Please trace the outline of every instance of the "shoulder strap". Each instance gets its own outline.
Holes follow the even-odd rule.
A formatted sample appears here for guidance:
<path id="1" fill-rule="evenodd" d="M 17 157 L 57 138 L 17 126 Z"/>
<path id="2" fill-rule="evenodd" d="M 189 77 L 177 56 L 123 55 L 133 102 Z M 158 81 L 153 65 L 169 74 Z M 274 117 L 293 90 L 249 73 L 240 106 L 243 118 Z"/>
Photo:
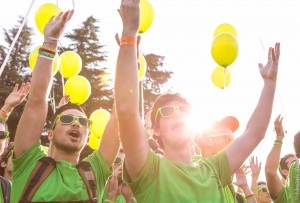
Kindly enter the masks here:
<path id="1" fill-rule="evenodd" d="M 52 172 L 55 169 L 56 165 L 56 164 L 55 160 L 50 157 L 42 157 L 38 162 L 35 167 L 32 171 L 27 181 L 22 194 L 21 196 L 21 200 L 18 202 L 30 202 L 33 196 L 39 187 L 44 181 Z"/>
<path id="2" fill-rule="evenodd" d="M 90 200 L 92 200 L 92 202 L 97 202 L 97 192 L 96 187 L 95 176 L 92 168 L 89 162 L 83 161 L 78 164 L 77 163 L 77 168 L 79 173 L 83 180 L 87 188 Z"/>
<path id="3" fill-rule="evenodd" d="M 0 177 L 2 191 L 4 202 L 5 203 L 9 203 L 10 201 L 10 192 L 11 188 L 10 184 L 8 180 L 1 176 Z"/>

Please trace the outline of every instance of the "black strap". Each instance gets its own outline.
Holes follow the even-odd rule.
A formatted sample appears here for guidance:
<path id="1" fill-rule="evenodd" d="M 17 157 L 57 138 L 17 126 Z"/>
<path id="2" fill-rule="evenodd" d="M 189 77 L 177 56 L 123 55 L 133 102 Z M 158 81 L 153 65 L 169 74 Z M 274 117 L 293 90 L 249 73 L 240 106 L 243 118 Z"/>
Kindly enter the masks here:
<path id="1" fill-rule="evenodd" d="M 2 191 L 4 202 L 5 203 L 9 203 L 10 201 L 10 194 L 11 186 L 8 180 L 1 176 L 0 177 Z"/>
<path id="2" fill-rule="evenodd" d="M 50 157 L 44 157 L 40 159 L 35 167 L 32 171 L 27 182 L 23 191 L 22 197 L 19 203 L 43 203 L 41 202 L 32 202 L 31 200 L 34 194 L 43 182 L 51 173 L 55 168 L 56 164 L 55 160 Z M 51 203 L 97 203 L 97 190 L 94 173 L 92 168 L 89 162 L 81 162 L 76 166 L 78 170 L 78 171 L 84 182 L 88 191 L 89 196 L 90 200 L 72 201 L 58 201 L 48 202 Z"/>
<path id="3" fill-rule="evenodd" d="M 89 162 L 83 161 L 82 161 L 76 166 L 80 175 L 82 178 L 87 188 L 90 200 L 97 202 L 97 188 L 96 184 L 95 177 L 93 170 Z"/>

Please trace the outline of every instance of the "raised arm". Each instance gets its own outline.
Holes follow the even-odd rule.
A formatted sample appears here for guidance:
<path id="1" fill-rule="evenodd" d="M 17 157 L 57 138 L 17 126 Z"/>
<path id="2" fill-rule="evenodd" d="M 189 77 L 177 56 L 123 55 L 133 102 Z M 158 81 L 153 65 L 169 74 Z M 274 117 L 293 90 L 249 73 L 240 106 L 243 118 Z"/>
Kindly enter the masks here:
<path id="1" fill-rule="evenodd" d="M 251 185 L 251 189 L 255 197 L 258 198 L 258 179 L 260 174 L 261 168 L 261 161 L 259 164 L 258 161 L 257 157 L 253 157 L 253 155 L 250 159 L 249 163 L 250 163 L 251 174 L 252 178 Z"/>
<path id="2" fill-rule="evenodd" d="M 267 183 L 267 186 L 269 190 L 270 195 L 272 199 L 276 199 L 278 195 L 283 187 L 282 183 L 278 174 L 277 171 L 280 160 L 281 150 L 281 144 L 284 137 L 284 131 L 282 123 L 283 118 L 279 114 L 274 122 L 274 126 L 276 134 L 276 140 L 267 158 L 266 162 L 265 171 Z"/>
<path id="3" fill-rule="evenodd" d="M 99 149 L 103 156 L 108 166 L 111 166 L 114 161 L 119 149 L 120 145 L 119 137 L 119 133 L 118 122 L 115 108 L 115 104 L 114 103 L 112 110 L 111 116 L 109 121 L 107 124 L 103 134 Z"/>
<path id="4" fill-rule="evenodd" d="M 131 180 L 134 180 L 145 164 L 149 150 L 145 134 L 139 112 L 139 99 L 138 76 L 138 69 L 136 39 L 137 31 L 139 27 L 139 0 L 122 0 L 119 12 L 123 23 L 123 30 L 121 40 L 119 53 L 117 61 L 115 84 L 115 94 L 116 106 L 121 140 L 127 160 L 125 162 L 127 170 Z"/>
<path id="5" fill-rule="evenodd" d="M 243 134 L 232 142 L 226 150 L 227 155 L 230 166 L 231 174 L 232 174 L 237 170 L 256 147 L 264 137 L 269 124 L 270 118 L 271 116 L 277 79 L 278 65 L 280 53 L 280 44 L 276 43 L 274 48 L 270 47 L 268 54 L 268 60 L 266 65 L 259 64 L 259 70 L 262 77 L 264 81 L 264 85 L 257 105 L 252 115 L 249 120 L 245 130 Z"/>
<path id="6" fill-rule="evenodd" d="M 6 99 L 3 106 L 0 111 L 0 117 L 4 119 L 4 120 L 8 119 L 8 117 L 15 107 L 16 107 L 25 99 L 28 94 L 30 90 L 30 84 L 28 81 L 25 85 L 25 83 L 22 83 L 21 87 L 19 89 L 19 85 L 17 84 L 16 83 L 13 90 Z"/>
<path id="7" fill-rule="evenodd" d="M 234 182 L 235 185 L 242 189 L 243 192 L 247 201 L 247 203 L 255 203 L 257 202 L 255 197 L 250 189 L 247 181 L 246 174 L 243 168 L 244 167 L 242 167 L 238 169 L 235 174 L 236 176 L 236 182 Z"/>
<path id="8" fill-rule="evenodd" d="M 48 110 L 47 99 L 48 95 L 51 88 L 52 78 L 52 62 L 51 57 L 44 57 L 38 56 L 36 64 L 32 76 L 31 90 L 30 91 L 27 103 L 25 107 L 17 128 L 15 139 L 15 150 L 14 155 L 16 159 L 38 141 L 41 135 L 43 127 L 44 127 L 47 115 L 47 108 Z M 49 21 L 45 27 L 44 32 L 44 42 L 42 46 L 48 52 L 56 52 L 57 44 L 58 39 L 63 31 L 67 23 L 73 15 L 73 11 L 67 11 L 67 12 L 59 14 L 56 18 L 52 17 Z"/>

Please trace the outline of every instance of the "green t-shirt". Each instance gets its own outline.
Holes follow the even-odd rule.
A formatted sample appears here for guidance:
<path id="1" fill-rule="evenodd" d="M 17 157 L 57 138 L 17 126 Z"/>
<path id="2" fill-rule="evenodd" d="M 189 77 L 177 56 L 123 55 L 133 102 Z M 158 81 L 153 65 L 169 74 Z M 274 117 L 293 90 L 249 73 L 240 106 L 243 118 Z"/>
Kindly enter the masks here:
<path id="1" fill-rule="evenodd" d="M 53 201 L 70 201 L 87 200 L 89 199 L 86 187 L 82 179 L 77 170 L 76 166 L 66 161 L 56 161 L 56 167 L 54 170 L 38 189 L 32 199 L 32 201 L 46 202 Z M 39 159 L 46 156 L 43 151 L 39 142 L 38 142 L 29 149 L 17 159 L 12 159 L 13 169 L 13 173 L 11 197 L 11 203 L 17 203 L 22 193 L 27 180 Z M 84 160 L 90 163 L 94 171 L 97 187 L 98 202 L 102 202 L 102 195 L 107 178 L 111 175 L 111 172 L 100 152 L 96 150 Z"/>
<path id="2" fill-rule="evenodd" d="M 2 185 L 0 180 L 0 203 L 3 203 L 4 202 L 4 198 L 2 190 Z M 10 184 L 10 188 L 11 186 L 11 181 L 9 180 L 8 181 Z M 6 178 L 6 180 L 7 180 L 7 179 Z"/>
<path id="3" fill-rule="evenodd" d="M 275 203 L 299 203 L 300 201 L 300 163 L 299 158 L 298 160 L 294 162 L 290 168 L 289 174 L 287 178 L 286 184 L 280 192 L 277 198 L 274 202 Z"/>
<path id="4" fill-rule="evenodd" d="M 214 156 L 196 161 L 194 166 L 190 166 L 160 157 L 149 151 L 147 160 L 142 170 L 134 182 L 131 182 L 125 167 L 124 168 L 124 178 L 129 184 L 133 192 L 137 202 L 148 203 L 165 203 L 169 202 L 176 203 L 186 203 L 190 202 L 205 203 L 221 203 L 225 202 L 225 199 L 223 187 L 231 182 L 230 169 L 226 153 L 222 152 Z"/>
<path id="5" fill-rule="evenodd" d="M 126 201 L 125 197 L 121 194 L 119 195 L 117 195 L 114 201 L 114 203 L 126 203 Z M 107 199 L 108 194 L 106 190 L 105 190 L 103 194 L 103 200 Z"/>
<path id="6" fill-rule="evenodd" d="M 226 203 L 235 203 L 236 201 L 236 200 L 234 189 L 234 185 L 233 187 L 232 183 L 230 184 L 225 186 L 224 189 L 224 193 L 226 201 Z"/>

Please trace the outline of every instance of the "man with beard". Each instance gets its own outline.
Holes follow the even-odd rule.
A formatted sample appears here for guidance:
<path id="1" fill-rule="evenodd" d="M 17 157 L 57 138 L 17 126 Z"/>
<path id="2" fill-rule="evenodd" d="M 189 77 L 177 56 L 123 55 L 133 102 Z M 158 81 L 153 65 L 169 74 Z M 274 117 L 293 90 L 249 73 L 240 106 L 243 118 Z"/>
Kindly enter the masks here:
<path id="1" fill-rule="evenodd" d="M 91 155 L 85 159 L 91 169 L 88 173 L 84 175 L 89 177 L 84 179 L 77 165 L 79 161 L 80 153 L 86 144 L 88 139 L 89 131 L 91 124 L 83 110 L 79 105 L 71 104 L 62 105 L 56 112 L 52 120 L 52 125 L 51 129 L 48 133 L 51 148 L 49 153 L 51 164 L 55 166 L 53 170 L 40 185 L 36 185 L 32 184 L 34 179 L 27 178 L 34 174 L 42 174 L 50 167 L 35 169 L 42 158 L 46 157 L 41 147 L 39 139 L 44 127 L 46 120 L 48 107 L 47 100 L 51 88 L 52 76 L 52 64 L 58 43 L 58 39 L 62 33 L 67 23 L 71 18 L 74 11 L 69 11 L 61 13 L 56 17 L 52 17 L 46 25 L 44 31 L 44 42 L 42 46 L 39 50 L 39 54 L 33 74 L 32 78 L 31 89 L 26 106 L 22 115 L 16 132 L 15 141 L 15 147 L 13 157 L 13 173 L 11 202 L 97 202 L 102 200 L 102 195 L 107 178 L 111 175 L 110 167 L 113 162 L 119 147 L 119 143 L 117 137 L 117 129 L 114 124 L 116 118 L 112 115 L 103 136 L 101 146 Z M 29 197 L 27 189 L 33 185 L 38 189 Z M 89 187 L 89 183 L 94 185 Z M 92 187 L 93 194 L 90 193 Z"/>

